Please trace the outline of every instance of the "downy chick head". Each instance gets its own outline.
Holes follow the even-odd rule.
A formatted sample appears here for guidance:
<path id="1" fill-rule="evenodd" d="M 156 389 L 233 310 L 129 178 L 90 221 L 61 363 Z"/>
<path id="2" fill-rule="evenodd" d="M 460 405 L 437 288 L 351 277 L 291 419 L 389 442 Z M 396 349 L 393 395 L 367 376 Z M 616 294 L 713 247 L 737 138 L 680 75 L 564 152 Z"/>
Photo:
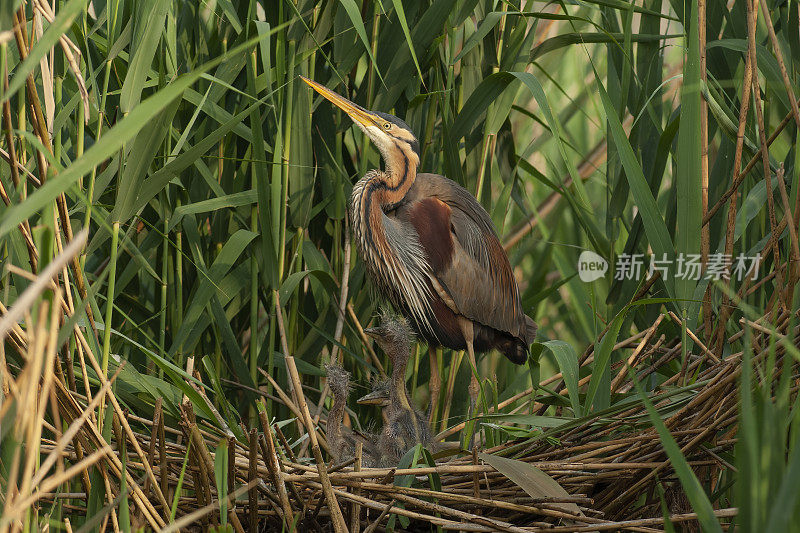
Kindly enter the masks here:
<path id="1" fill-rule="evenodd" d="M 409 325 L 408 321 L 403 317 L 398 315 L 394 315 L 384 311 L 381 316 L 381 321 L 380 325 L 366 329 L 365 333 L 375 339 L 377 343 L 381 348 L 389 357 L 395 365 L 403 365 L 408 361 L 412 344 L 415 340 L 415 336 Z"/>
<path id="2" fill-rule="evenodd" d="M 350 388 L 350 373 L 337 364 L 333 363 L 330 363 L 325 366 L 327 373 L 328 381 L 328 385 L 335 398 L 336 397 L 347 398 Z"/>
<path id="3" fill-rule="evenodd" d="M 386 407 L 389 403 L 389 395 L 390 381 L 388 378 L 383 380 L 373 379 L 371 386 L 371 391 L 357 400 L 357 403 L 361 405 L 377 405 L 381 407 Z"/>

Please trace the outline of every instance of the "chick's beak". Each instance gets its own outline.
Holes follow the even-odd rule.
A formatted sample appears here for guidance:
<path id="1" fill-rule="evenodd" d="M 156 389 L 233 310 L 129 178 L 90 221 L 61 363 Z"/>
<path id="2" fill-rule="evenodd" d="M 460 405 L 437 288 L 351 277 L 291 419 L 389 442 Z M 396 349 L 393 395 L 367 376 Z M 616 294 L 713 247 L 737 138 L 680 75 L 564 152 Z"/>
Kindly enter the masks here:
<path id="1" fill-rule="evenodd" d="M 377 126 L 377 116 L 371 113 L 360 106 L 332 91 L 326 87 L 314 81 L 303 76 L 299 76 L 302 80 L 325 98 L 348 114 L 351 119 L 365 127 L 373 126 Z"/>
<path id="2" fill-rule="evenodd" d="M 357 403 L 361 405 L 383 405 L 386 401 L 385 395 L 377 392 L 372 392 L 358 399 Z"/>

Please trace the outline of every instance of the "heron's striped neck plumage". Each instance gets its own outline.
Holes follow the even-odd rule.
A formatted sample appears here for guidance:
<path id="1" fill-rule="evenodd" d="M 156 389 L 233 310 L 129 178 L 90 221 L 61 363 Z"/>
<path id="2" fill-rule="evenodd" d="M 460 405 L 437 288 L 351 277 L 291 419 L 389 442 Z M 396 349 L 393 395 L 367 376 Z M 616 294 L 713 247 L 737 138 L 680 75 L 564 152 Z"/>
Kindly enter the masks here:
<path id="1" fill-rule="evenodd" d="M 395 140 L 392 149 L 381 150 L 386 168 L 383 172 L 376 170 L 369 171 L 354 187 L 352 195 L 352 204 L 354 227 L 356 231 L 362 230 L 365 244 L 381 247 L 386 245 L 385 240 L 381 219 L 378 215 L 391 210 L 401 203 L 414 183 L 419 158 L 406 142 Z"/>
<path id="2" fill-rule="evenodd" d="M 403 200 L 416 179 L 417 167 L 419 163 L 419 157 L 411 148 L 407 142 L 395 139 L 391 148 L 382 150 L 386 170 L 380 174 L 381 187 L 376 186 L 374 191 L 378 193 L 377 200 L 381 203 L 381 207 L 386 211 L 391 210 Z"/>
<path id="3" fill-rule="evenodd" d="M 402 235 L 400 228 L 384 214 L 400 205 L 415 182 L 419 157 L 409 144 L 397 139 L 391 149 L 381 150 L 386 166 L 386 171 L 371 170 L 354 186 L 351 199 L 351 215 L 358 248 L 372 277 L 382 291 L 389 296 L 393 304 L 407 308 L 420 328 L 433 332 L 430 322 L 431 311 L 429 281 L 432 274 L 423 249 L 418 239 Z"/>

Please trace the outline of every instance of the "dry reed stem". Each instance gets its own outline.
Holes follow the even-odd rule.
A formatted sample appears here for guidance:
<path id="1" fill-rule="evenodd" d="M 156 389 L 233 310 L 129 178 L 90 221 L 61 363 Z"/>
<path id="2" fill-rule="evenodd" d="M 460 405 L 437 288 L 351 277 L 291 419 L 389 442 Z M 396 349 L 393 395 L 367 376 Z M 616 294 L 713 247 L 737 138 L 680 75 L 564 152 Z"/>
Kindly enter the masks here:
<path id="1" fill-rule="evenodd" d="M 726 191 L 714 205 L 703 219 L 703 225 L 708 224 L 713 217 L 726 203 L 733 194 L 738 191 L 738 188 L 760 159 L 760 153 L 756 153 L 749 161 L 743 170 L 739 173 L 737 178 L 733 180 L 730 186 Z M 792 120 L 793 116 L 791 110 L 781 121 L 767 140 L 768 146 L 771 146 L 774 141 Z"/>
<path id="2" fill-rule="evenodd" d="M 294 514 L 289 500 L 283 475 L 283 469 L 274 444 L 271 429 L 271 425 L 267 419 L 266 408 L 262 399 L 259 411 L 259 415 L 267 451 L 267 455 L 266 460 L 271 479 L 276 489 L 283 513 L 283 518 L 286 524 L 290 526 L 294 523 Z"/>
<path id="3" fill-rule="evenodd" d="M 159 423 L 160 418 L 163 416 L 162 407 L 162 398 L 158 397 L 155 402 L 153 420 L 147 453 L 147 462 L 152 465 L 155 458 L 155 452 Z M 144 480 L 142 488 L 143 492 L 147 495 L 151 481 L 149 477 Z M 168 509 L 164 509 L 164 513 L 168 513 Z"/>
<path id="4" fill-rule="evenodd" d="M 359 533 L 361 508 L 358 501 L 352 502 L 351 510 L 350 533 Z M 363 454 L 363 442 L 359 440 L 356 442 L 355 457 L 353 471 L 357 472 L 361 471 Z M 353 492 L 356 496 L 360 496 L 360 487 L 355 487 Z"/>
<path id="5" fill-rule="evenodd" d="M 746 56 L 738 127 L 732 180 L 734 185 L 729 207 L 725 238 L 724 254 L 732 256 L 733 252 L 735 223 L 738 197 L 738 180 L 740 173 L 742 154 L 744 143 L 745 130 L 750 102 L 750 93 L 754 76 L 753 58 L 755 53 L 756 14 L 751 1 L 747 1 L 748 52 Z M 720 308 L 716 340 L 715 351 L 721 354 L 725 333 L 725 327 L 729 314 L 727 292 L 723 292 L 722 303 Z M 730 288 L 730 280 L 726 280 L 726 285 Z"/>
<path id="6" fill-rule="evenodd" d="M 791 246 L 790 261 L 794 266 L 789 268 L 789 283 L 788 292 L 785 298 L 788 301 L 793 301 L 794 286 L 800 277 L 800 246 L 797 231 L 794 224 L 788 224 Z M 783 163 L 781 163 L 777 172 L 776 177 L 784 211 L 784 220 L 794 220 L 795 216 L 789 203 L 789 198 L 786 190 L 785 181 L 785 173 Z"/>
<path id="7" fill-rule="evenodd" d="M 775 32 L 773 23 L 765 0 L 760 0 L 760 5 L 768 32 L 769 37 L 775 56 L 777 60 L 784 86 L 786 90 L 790 105 L 790 109 L 798 129 L 800 129 L 800 113 L 792 82 L 789 77 L 783 57 L 782 51 Z"/>
<path id="8" fill-rule="evenodd" d="M 396 501 L 397 500 L 391 500 L 386 506 L 377 518 L 365 529 L 365 533 L 371 533 L 376 530 L 381 521 L 388 515 Z"/>
<path id="9" fill-rule="evenodd" d="M 345 311 L 348 293 L 350 272 L 351 250 L 351 244 L 349 222 L 349 216 L 345 216 L 345 223 L 344 236 L 345 240 L 343 252 L 344 263 L 342 270 L 342 280 L 340 284 L 339 304 L 338 309 L 337 320 L 335 326 L 333 339 L 336 341 L 331 350 L 331 356 L 330 361 L 334 363 L 338 362 L 339 344 L 341 340 L 342 333 L 345 316 Z M 319 421 L 320 412 L 315 413 L 315 421 Z M 323 403 L 322 399 L 318 405 Z M 323 400 L 325 396 L 323 393 Z"/>
<path id="10" fill-rule="evenodd" d="M 17 171 L 22 170 L 33 184 L 39 186 L 41 185 L 38 178 L 16 159 L 16 155 L 13 149 L 9 152 L 1 148 L 0 149 L 0 156 L 8 163 L 10 167 L 16 169 Z M 25 235 L 30 238 L 29 228 L 24 227 Z M 9 102 L 7 100 L 4 105 Z M 33 245 L 32 240 L 30 245 Z M 13 147 L 13 142 L 11 146 Z"/>
<path id="11" fill-rule="evenodd" d="M 451 406 L 454 396 L 455 379 L 461 364 L 464 354 L 463 350 L 453 351 L 451 356 L 450 369 L 448 376 L 444 401 L 442 408 L 440 433 L 444 433 L 447 427 Z M 468 421 L 463 422 L 465 428 Z"/>
<path id="12" fill-rule="evenodd" d="M 704 354 L 715 363 L 719 363 L 720 359 L 710 350 L 706 346 L 690 328 L 684 324 L 684 323 L 673 311 L 669 311 L 668 313 L 670 317 L 681 329 L 686 331 L 688 337 L 701 348 Z"/>
<path id="13" fill-rule="evenodd" d="M 373 366 L 377 368 L 381 378 L 385 378 L 387 374 L 384 367 L 373 348 L 371 341 L 367 336 L 361 323 L 355 313 L 352 303 L 348 302 L 347 307 L 348 314 L 356 327 L 356 330 L 362 342 L 362 345 L 366 348 Z"/>
<path id="14" fill-rule="evenodd" d="M 753 92 L 755 103 L 754 107 L 756 112 L 759 139 L 760 143 L 764 174 L 766 182 L 768 217 L 771 233 L 774 237 L 772 249 L 775 265 L 781 265 L 779 248 L 777 244 L 780 236 L 777 232 L 777 224 L 775 216 L 775 212 L 769 156 L 769 149 L 766 141 L 764 120 L 762 108 L 762 103 L 758 81 L 758 76 L 753 76 Z M 783 308 L 788 308 L 784 292 L 784 281 L 780 268 L 775 268 L 777 290 L 775 293 Z M 754 71 L 758 72 L 756 52 L 752 51 Z M 755 3 L 759 0 L 753 0 Z"/>
<path id="15" fill-rule="evenodd" d="M 18 161 L 15 147 L 12 135 L 12 126 L 10 108 L 10 99 L 6 99 L 3 105 L 3 120 L 5 124 L 5 136 L 9 152 L 4 156 L 9 164 L 11 171 L 11 175 L 14 186 L 20 193 L 20 198 L 24 199 L 25 186 L 21 187 L 18 167 L 24 169 L 27 175 L 33 178 L 34 182 L 39 185 L 39 180 L 34 177 L 23 164 Z M 20 230 L 24 238 L 29 256 L 29 262 L 33 272 L 38 272 L 38 252 L 32 238 L 29 222 L 27 220 L 19 225 Z M 2 75 L 2 81 L 5 92 L 9 89 L 7 66 L 0 75 Z"/>
<path id="16" fill-rule="evenodd" d="M 23 317 L 24 313 L 30 308 L 42 292 L 49 286 L 51 281 L 59 274 L 61 270 L 72 258 L 77 256 L 86 242 L 88 235 L 88 230 L 84 229 L 76 235 L 72 242 L 65 248 L 63 252 L 53 259 L 33 283 L 26 288 L 0 320 L 0 338 L 5 338 L 9 330 L 16 326 Z"/>
<path id="17" fill-rule="evenodd" d="M 75 435 L 80 431 L 84 424 L 89 418 L 92 411 L 96 408 L 99 403 L 99 398 L 108 391 L 115 380 L 121 371 L 124 365 L 120 365 L 117 370 L 101 388 L 98 394 L 87 406 L 82 412 L 80 416 L 74 419 L 67 429 L 57 441 L 56 445 L 41 464 L 31 479 L 31 485 L 35 487 L 41 483 L 47 473 L 64 451 Z"/>
<path id="18" fill-rule="evenodd" d="M 296 424 L 301 430 L 304 427 L 302 422 L 303 416 L 299 408 L 295 403 L 281 387 L 274 378 L 261 368 L 258 368 L 259 372 L 269 381 L 273 388 L 278 394 L 279 399 L 287 406 L 296 419 Z M 322 444 L 327 451 L 327 441 L 323 439 Z"/>
<path id="19" fill-rule="evenodd" d="M 611 389 L 612 394 L 618 389 L 627 374 L 627 370 L 626 366 L 635 367 L 639 356 L 647 345 L 663 319 L 664 315 L 660 313 L 656 320 L 652 326 L 646 330 L 644 337 L 642 338 L 637 346 L 628 358 L 625 364 L 620 370 L 616 377 L 612 380 Z"/>
<path id="20" fill-rule="evenodd" d="M 311 418 L 302 389 L 302 384 L 294 362 L 294 358 L 286 353 L 285 360 L 295 394 L 311 444 L 312 452 L 317 463 L 318 474 L 325 497 L 332 515 L 333 525 L 336 533 L 347 532 L 347 527 L 332 488 L 325 466 L 318 440 L 316 431 Z"/>
<path id="21" fill-rule="evenodd" d="M 75 56 L 81 57 L 81 51 L 67 36 L 62 34 L 59 38 L 59 42 L 61 46 L 68 65 L 75 79 L 84 109 L 84 119 L 86 124 L 88 124 L 90 115 L 88 92 L 81 71 L 78 60 Z M 33 5 L 42 16 L 51 23 L 54 21 L 55 15 L 49 5 L 43 0 L 34 0 Z"/>
<path id="22" fill-rule="evenodd" d="M 252 533 L 258 533 L 258 490 L 255 481 L 259 480 L 258 471 L 258 436 L 256 428 L 251 428 L 249 435 L 249 450 L 248 457 L 249 461 L 248 476 L 248 484 L 252 486 L 248 493 L 248 515 L 249 531 Z"/>
<path id="23" fill-rule="evenodd" d="M 160 530 L 161 533 L 169 533 L 176 532 L 183 528 L 190 526 L 199 519 L 209 514 L 219 507 L 219 502 L 213 502 L 181 517 Z M 255 479 L 254 481 L 243 486 L 233 493 L 227 496 L 228 505 L 231 506 L 235 499 L 248 491 L 260 481 Z"/>
<path id="24" fill-rule="evenodd" d="M 660 525 L 666 521 L 662 516 L 656 518 L 610 522 L 606 524 L 578 527 L 556 527 L 546 530 L 552 533 L 574 533 L 595 531 L 626 530 L 639 526 Z M 685 514 L 673 515 L 669 516 L 669 521 L 673 523 L 678 522 L 693 521 L 698 519 L 697 513 L 687 513 Z M 737 516 L 738 512 L 738 508 L 728 508 L 726 509 L 714 510 L 714 515 L 719 518 L 731 518 Z"/>

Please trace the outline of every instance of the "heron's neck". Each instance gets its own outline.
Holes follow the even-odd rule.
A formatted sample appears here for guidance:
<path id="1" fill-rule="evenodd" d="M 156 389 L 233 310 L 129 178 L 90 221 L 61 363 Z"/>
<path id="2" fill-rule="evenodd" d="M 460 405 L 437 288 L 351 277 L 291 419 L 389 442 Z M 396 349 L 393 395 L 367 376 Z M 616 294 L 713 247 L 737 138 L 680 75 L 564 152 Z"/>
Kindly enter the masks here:
<path id="1" fill-rule="evenodd" d="M 385 208 L 392 208 L 403 200 L 415 181 L 419 159 L 417 155 L 408 144 L 400 141 L 393 141 L 396 143 L 391 150 L 382 150 L 382 154 L 385 164 L 385 171 L 381 174 L 381 178 L 385 185 L 385 188 L 377 190 L 379 203 Z"/>
<path id="2" fill-rule="evenodd" d="M 387 149 L 382 150 L 386 171 L 371 170 L 353 188 L 351 203 L 353 226 L 358 239 L 358 244 L 362 252 L 379 250 L 384 262 L 391 262 L 393 253 L 387 241 L 383 218 L 384 213 L 393 209 L 401 203 L 414 183 L 419 159 L 417 155 L 407 143 L 397 141 L 391 150 Z M 368 263 L 378 259 L 367 257 Z"/>
<path id="3" fill-rule="evenodd" d="M 394 365 L 392 372 L 392 385 L 390 388 L 390 405 L 399 406 L 405 409 L 410 409 L 410 402 L 407 393 L 405 382 L 405 374 L 406 364 L 398 363 Z"/>
<path id="4" fill-rule="evenodd" d="M 405 384 L 405 371 L 408 360 L 401 362 L 395 363 L 392 372 L 392 386 L 390 389 L 390 405 L 394 407 L 394 416 L 403 416 L 408 427 L 413 433 L 415 443 L 419 442 L 423 442 L 423 432 L 418 420 L 415 410 L 412 406 Z M 398 361 L 397 357 L 392 359 Z"/>

